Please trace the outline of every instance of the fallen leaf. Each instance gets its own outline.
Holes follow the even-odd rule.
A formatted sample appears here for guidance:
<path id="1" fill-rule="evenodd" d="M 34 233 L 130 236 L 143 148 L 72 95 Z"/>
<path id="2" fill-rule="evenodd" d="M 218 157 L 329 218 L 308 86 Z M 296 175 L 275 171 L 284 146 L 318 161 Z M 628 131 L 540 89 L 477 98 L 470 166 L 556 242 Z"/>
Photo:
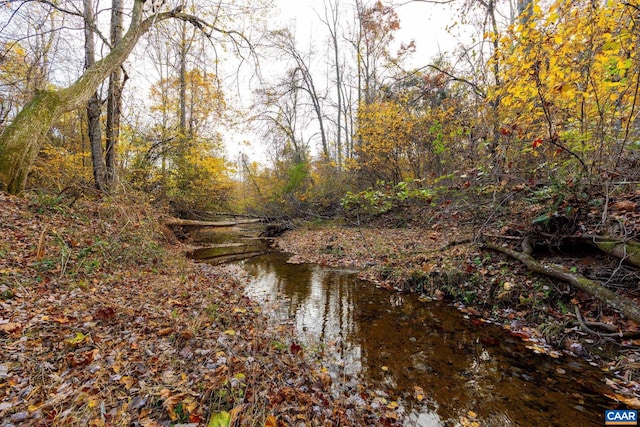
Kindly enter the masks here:
<path id="1" fill-rule="evenodd" d="M 68 344 L 73 345 L 77 345 L 83 342 L 83 341 L 88 337 L 81 332 L 76 332 L 75 336 L 64 341 Z"/>
<path id="2" fill-rule="evenodd" d="M 612 207 L 614 209 L 627 212 L 632 212 L 636 210 L 637 205 L 636 203 L 629 200 L 623 200 L 613 204 Z"/>
<path id="3" fill-rule="evenodd" d="M 636 397 L 631 397 L 623 395 L 616 393 L 605 393 L 606 396 L 614 400 L 621 402 L 634 409 L 640 409 L 640 398 Z"/>
<path id="4" fill-rule="evenodd" d="M 174 329 L 170 327 L 169 328 L 165 328 L 158 331 L 157 335 L 161 337 L 169 335 L 172 333 L 173 333 Z"/>
<path id="5" fill-rule="evenodd" d="M 426 263 L 426 262 L 422 264 L 422 268 L 423 272 L 427 273 L 427 274 L 431 273 L 434 269 L 436 265 L 433 263 Z"/>
<path id="6" fill-rule="evenodd" d="M 229 413 L 225 411 L 221 412 L 213 415 L 209 421 L 207 427 L 227 427 L 230 425 L 231 417 Z"/>
<path id="7" fill-rule="evenodd" d="M 290 346 L 290 353 L 296 355 L 302 350 L 302 347 L 294 342 Z"/>
<path id="8" fill-rule="evenodd" d="M 10 334 L 19 331 L 21 328 L 21 324 L 13 322 L 9 322 L 9 323 L 0 324 L 0 333 Z"/>
<path id="9" fill-rule="evenodd" d="M 268 415 L 265 421 L 264 427 L 277 427 L 277 418 L 273 415 L 269 414 L 271 415 Z"/>

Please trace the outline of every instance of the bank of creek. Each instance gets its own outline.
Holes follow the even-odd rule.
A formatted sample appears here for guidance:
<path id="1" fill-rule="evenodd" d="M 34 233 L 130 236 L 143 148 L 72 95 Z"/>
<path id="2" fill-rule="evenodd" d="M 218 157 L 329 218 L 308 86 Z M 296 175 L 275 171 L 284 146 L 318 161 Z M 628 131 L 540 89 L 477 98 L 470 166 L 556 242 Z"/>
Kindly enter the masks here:
<path id="1" fill-rule="evenodd" d="M 407 426 L 491 425 L 500 426 L 575 426 L 602 425 L 604 410 L 617 406 L 601 394 L 603 387 L 603 372 L 583 359 L 562 355 L 537 354 L 530 344 L 496 326 L 470 317 L 446 302 L 424 300 L 413 294 L 403 294 L 380 289 L 368 282 L 358 279 L 356 271 L 309 264 L 288 264 L 288 255 L 274 251 L 234 262 L 251 276 L 245 290 L 246 295 L 260 303 L 275 328 L 289 327 L 302 351 L 332 376 L 334 389 L 352 391 L 356 401 L 362 384 L 377 393 L 379 405 L 398 406 Z M 212 251 L 220 256 L 220 247 Z M 206 250 L 198 253 L 206 258 Z"/>

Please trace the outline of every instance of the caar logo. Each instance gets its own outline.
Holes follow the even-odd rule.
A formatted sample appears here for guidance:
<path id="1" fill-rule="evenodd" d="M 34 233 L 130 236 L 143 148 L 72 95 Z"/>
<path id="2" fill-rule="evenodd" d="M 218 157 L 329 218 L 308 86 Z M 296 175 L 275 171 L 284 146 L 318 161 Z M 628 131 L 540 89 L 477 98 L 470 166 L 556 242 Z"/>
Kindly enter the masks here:
<path id="1" fill-rule="evenodd" d="M 637 412 L 636 410 L 606 410 L 605 413 L 605 426 L 638 426 Z"/>

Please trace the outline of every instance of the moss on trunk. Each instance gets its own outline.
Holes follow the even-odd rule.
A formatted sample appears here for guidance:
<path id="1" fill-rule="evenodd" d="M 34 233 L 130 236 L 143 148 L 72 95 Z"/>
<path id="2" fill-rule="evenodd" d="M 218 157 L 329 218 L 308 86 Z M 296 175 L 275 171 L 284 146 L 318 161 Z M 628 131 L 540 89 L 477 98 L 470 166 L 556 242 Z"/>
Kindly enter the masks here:
<path id="1" fill-rule="evenodd" d="M 630 264 L 640 267 L 640 242 L 630 241 L 624 242 L 607 241 L 603 242 L 595 242 L 595 245 L 602 251 L 625 261 Z"/>
<path id="2" fill-rule="evenodd" d="M 57 92 L 46 91 L 38 93 L 20 112 L 11 125 L 7 127 L 0 137 L 0 189 L 5 190 L 12 194 L 18 194 L 24 189 L 28 173 L 41 147 L 43 136 L 47 133 L 59 111 L 61 104 L 61 99 Z"/>

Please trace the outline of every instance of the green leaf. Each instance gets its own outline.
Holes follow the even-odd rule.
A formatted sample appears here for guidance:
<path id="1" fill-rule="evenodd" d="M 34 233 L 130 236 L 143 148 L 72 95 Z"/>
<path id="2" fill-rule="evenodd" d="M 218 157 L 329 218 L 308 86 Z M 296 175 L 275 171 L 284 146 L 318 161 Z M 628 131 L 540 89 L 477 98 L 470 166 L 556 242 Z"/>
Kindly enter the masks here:
<path id="1" fill-rule="evenodd" d="M 209 424 L 208 422 L 208 427 L 229 427 L 231 419 L 230 413 L 224 411 L 213 415 L 210 419 Z"/>
<path id="2" fill-rule="evenodd" d="M 69 344 L 74 345 L 82 343 L 85 339 L 86 337 L 87 336 L 80 332 L 76 332 L 76 333 L 75 337 L 67 339 L 66 342 Z"/>
<path id="3" fill-rule="evenodd" d="M 533 222 L 535 224 L 542 223 L 546 223 L 550 220 L 550 216 L 547 214 L 543 214 L 534 219 Z"/>

